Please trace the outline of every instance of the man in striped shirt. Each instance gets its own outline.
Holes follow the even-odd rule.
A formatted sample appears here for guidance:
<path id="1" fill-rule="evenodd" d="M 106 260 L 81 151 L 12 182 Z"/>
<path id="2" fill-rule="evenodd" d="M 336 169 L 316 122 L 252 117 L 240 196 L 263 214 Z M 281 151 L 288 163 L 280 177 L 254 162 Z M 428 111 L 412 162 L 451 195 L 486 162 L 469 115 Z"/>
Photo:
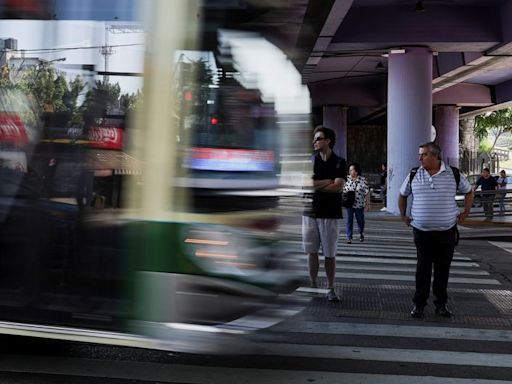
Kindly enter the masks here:
<path id="1" fill-rule="evenodd" d="M 420 318 L 424 316 L 424 311 L 430 291 L 430 286 L 433 264 L 434 268 L 433 294 L 436 298 L 434 302 L 436 308 L 434 313 L 449 318 L 452 314 L 446 307 L 448 297 L 447 289 L 450 267 L 455 247 L 457 232 L 456 224 L 464 219 L 469 214 L 473 200 L 473 193 L 471 185 L 465 177 L 461 174 L 458 185 L 452 168 L 442 161 L 441 147 L 432 142 L 419 145 L 419 160 L 421 164 L 413 178 L 408 174 L 400 189 L 399 208 L 402 220 L 408 225 L 413 227 L 414 240 L 417 249 L 416 290 L 413 298 L 414 306 L 411 312 L 411 317 Z M 465 194 L 464 212 L 460 212 L 455 200 L 457 191 Z M 407 205 L 407 198 L 410 194 L 414 197 L 410 216 L 406 215 Z"/>

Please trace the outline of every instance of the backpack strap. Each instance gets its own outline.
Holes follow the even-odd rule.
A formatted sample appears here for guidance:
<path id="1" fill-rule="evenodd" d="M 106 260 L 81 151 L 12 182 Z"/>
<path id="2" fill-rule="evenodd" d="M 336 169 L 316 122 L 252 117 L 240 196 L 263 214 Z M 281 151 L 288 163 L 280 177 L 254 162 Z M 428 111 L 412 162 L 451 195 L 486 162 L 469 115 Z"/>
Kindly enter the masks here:
<path id="1" fill-rule="evenodd" d="M 452 170 L 456 183 L 456 189 L 458 190 L 459 185 L 460 181 L 460 172 L 458 168 L 456 167 L 450 166 L 450 167 Z M 415 167 L 411 169 L 409 177 L 409 184 L 412 184 L 412 182 L 419 168 L 420 167 Z"/>
<path id="2" fill-rule="evenodd" d="M 456 182 L 456 189 L 458 190 L 459 185 L 460 181 L 460 172 L 458 168 L 453 166 L 451 166 L 452 171 Z"/>
<path id="3" fill-rule="evenodd" d="M 409 184 L 412 185 L 412 182 L 419 168 L 420 167 L 415 167 L 411 169 L 409 177 Z"/>

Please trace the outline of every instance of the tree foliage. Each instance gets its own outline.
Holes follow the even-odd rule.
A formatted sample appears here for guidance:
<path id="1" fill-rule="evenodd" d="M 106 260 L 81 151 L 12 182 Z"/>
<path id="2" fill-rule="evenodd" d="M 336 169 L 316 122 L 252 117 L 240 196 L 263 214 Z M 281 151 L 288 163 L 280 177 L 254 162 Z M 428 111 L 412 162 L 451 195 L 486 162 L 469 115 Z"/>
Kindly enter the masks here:
<path id="1" fill-rule="evenodd" d="M 476 136 L 481 140 L 485 139 L 492 135 L 493 140 L 488 152 L 488 154 L 492 152 L 500 136 L 507 132 L 512 132 L 512 108 L 507 108 L 476 116 L 474 131 Z"/>
<path id="2" fill-rule="evenodd" d="M 86 85 L 82 77 L 78 76 L 68 81 L 65 75 L 46 63 L 25 69 L 19 75 L 12 77 L 11 70 L 7 65 L 0 68 L 0 88 L 6 90 L 11 89 L 25 94 L 35 106 L 39 114 L 57 112 L 69 113 L 71 125 L 78 126 L 85 124 L 92 124 L 97 119 L 112 113 L 127 113 L 132 111 L 140 105 L 142 98 L 142 92 L 122 94 L 119 82 L 112 83 L 106 80 L 95 81 L 94 86 L 85 93 Z"/>
<path id="3" fill-rule="evenodd" d="M 60 112 L 66 110 L 63 97 L 67 89 L 67 83 L 65 77 L 50 66 L 41 66 L 39 67 L 32 67 L 25 70 L 21 78 L 16 85 L 18 89 L 24 92 L 37 103 L 36 104 L 42 112 Z"/>
<path id="4" fill-rule="evenodd" d="M 133 111 L 139 107 L 142 101 L 142 92 L 138 89 L 136 93 L 126 93 L 120 96 L 120 101 L 119 103 L 122 110 L 126 113 L 132 112 Z"/>

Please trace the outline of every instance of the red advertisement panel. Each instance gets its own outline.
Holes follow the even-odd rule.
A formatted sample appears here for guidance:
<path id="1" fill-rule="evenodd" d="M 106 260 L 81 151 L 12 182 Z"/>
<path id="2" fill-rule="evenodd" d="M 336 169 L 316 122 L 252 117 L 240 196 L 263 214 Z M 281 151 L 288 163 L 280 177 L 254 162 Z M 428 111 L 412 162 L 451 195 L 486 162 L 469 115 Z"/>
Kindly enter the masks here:
<path id="1" fill-rule="evenodd" d="M 107 149 L 122 149 L 123 139 L 123 129 L 116 127 L 108 127 L 104 126 L 102 127 L 92 127 L 89 129 L 88 140 L 91 147 Z"/>
<path id="2" fill-rule="evenodd" d="M 24 145 L 29 142 L 26 130 L 24 125 L 21 119 L 17 114 L 13 113 L 0 112 L 0 143 L 8 143 L 18 145 Z"/>

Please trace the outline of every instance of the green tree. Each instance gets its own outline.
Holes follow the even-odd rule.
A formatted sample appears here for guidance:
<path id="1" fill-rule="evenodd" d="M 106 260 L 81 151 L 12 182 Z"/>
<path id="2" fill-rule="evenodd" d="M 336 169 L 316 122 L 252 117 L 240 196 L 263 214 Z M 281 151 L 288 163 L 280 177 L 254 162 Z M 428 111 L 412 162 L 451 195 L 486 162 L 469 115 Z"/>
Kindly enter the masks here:
<path id="1" fill-rule="evenodd" d="M 139 107 L 142 101 L 142 92 L 138 89 L 136 93 L 126 93 L 121 95 L 120 98 L 120 103 L 119 103 L 122 110 L 126 113 L 128 113 L 133 111 L 138 107 Z"/>
<path id="2" fill-rule="evenodd" d="M 490 153 L 492 152 L 500 136 L 507 132 L 512 132 L 512 108 L 507 108 L 476 116 L 474 131 L 476 136 L 481 140 L 487 139 L 490 136 L 494 137 L 489 149 L 483 148 L 484 152 Z"/>
<path id="3" fill-rule="evenodd" d="M 25 70 L 20 79 L 16 84 L 16 87 L 27 94 L 35 102 L 38 107 L 40 112 L 57 112 L 67 110 L 63 98 L 67 90 L 67 83 L 63 74 L 57 72 L 53 67 L 46 65 L 42 65 L 37 67 L 33 67 Z"/>
<path id="4" fill-rule="evenodd" d="M 87 92 L 85 101 L 82 106 L 82 110 L 87 116 L 86 120 L 89 121 L 93 119 L 101 118 L 112 112 L 114 108 L 119 107 L 119 102 L 121 90 L 118 82 L 114 84 L 104 80 L 102 81 L 95 81 L 95 84 L 93 88 Z"/>
<path id="5" fill-rule="evenodd" d="M 64 96 L 64 103 L 68 112 L 70 113 L 71 117 L 71 124 L 74 126 L 80 126 L 83 122 L 82 112 L 80 107 L 78 104 L 78 100 L 85 87 L 84 83 L 80 76 L 76 76 L 76 77 L 68 82 Z"/>

